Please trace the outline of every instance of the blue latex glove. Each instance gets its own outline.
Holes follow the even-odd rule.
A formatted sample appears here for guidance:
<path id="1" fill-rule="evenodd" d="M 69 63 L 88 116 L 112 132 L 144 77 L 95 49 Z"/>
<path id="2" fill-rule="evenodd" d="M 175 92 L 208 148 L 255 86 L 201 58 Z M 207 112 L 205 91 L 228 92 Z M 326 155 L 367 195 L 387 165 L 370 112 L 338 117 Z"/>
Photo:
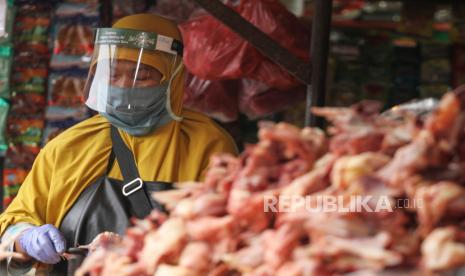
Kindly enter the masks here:
<path id="1" fill-rule="evenodd" d="M 19 244 L 24 251 L 31 257 L 43 263 L 52 264 L 58 263 L 61 260 L 60 255 L 65 251 L 66 247 L 66 242 L 64 237 L 57 228 L 50 224 L 40 226 L 36 227 L 33 227 L 25 231 L 19 238 Z"/>

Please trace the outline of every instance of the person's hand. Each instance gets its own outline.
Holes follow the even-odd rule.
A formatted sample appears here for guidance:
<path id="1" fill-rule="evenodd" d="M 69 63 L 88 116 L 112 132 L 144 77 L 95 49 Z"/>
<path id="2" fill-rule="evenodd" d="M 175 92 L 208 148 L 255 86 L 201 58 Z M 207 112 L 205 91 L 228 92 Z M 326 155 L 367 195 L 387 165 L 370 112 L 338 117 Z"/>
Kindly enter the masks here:
<path id="1" fill-rule="evenodd" d="M 40 262 L 48 264 L 53 264 L 57 263 L 61 260 L 60 255 L 66 250 L 66 242 L 64 237 L 60 231 L 52 225 L 49 224 L 31 228 L 22 233 L 18 240 L 20 246 L 23 252 Z"/>

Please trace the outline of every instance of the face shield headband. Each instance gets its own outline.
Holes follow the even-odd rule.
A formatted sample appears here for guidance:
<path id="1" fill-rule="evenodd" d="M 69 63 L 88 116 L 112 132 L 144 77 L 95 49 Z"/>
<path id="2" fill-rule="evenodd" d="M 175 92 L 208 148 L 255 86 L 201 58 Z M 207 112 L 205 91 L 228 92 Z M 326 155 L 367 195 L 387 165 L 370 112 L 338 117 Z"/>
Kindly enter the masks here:
<path id="1" fill-rule="evenodd" d="M 130 48 L 138 49 L 155 50 L 167 53 L 169 54 L 182 56 L 183 48 L 183 44 L 179 41 L 171 37 L 166 36 L 151 32 L 146 32 L 128 29 L 106 28 L 97 28 L 95 43 L 97 45 L 113 45 Z"/>

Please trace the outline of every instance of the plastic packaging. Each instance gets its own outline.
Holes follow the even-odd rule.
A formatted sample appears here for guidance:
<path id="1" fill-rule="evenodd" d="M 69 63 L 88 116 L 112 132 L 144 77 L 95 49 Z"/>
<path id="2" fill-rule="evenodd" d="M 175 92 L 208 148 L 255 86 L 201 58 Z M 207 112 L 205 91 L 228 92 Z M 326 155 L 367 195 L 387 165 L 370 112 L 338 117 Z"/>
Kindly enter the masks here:
<path id="1" fill-rule="evenodd" d="M 46 3 L 42 3 L 40 4 L 28 4 L 19 6 L 15 20 L 14 29 L 15 34 L 14 38 L 15 48 L 15 53 L 28 52 L 33 52 L 37 55 L 49 55 L 48 36 L 51 19 L 51 12 L 50 14 L 51 7 Z"/>
<path id="2" fill-rule="evenodd" d="M 238 100 L 237 95 L 239 87 L 239 81 L 214 81 L 201 79 L 189 73 L 188 74 L 186 80 L 184 95 L 184 105 L 185 107 L 208 115 L 222 122 L 229 122 L 237 120 L 239 115 L 238 108 Z"/>
<path id="3" fill-rule="evenodd" d="M 36 156 L 39 153 L 40 149 L 37 145 L 29 144 L 10 144 L 7 151 L 5 162 L 5 168 L 15 169 L 16 168 L 27 169 L 31 169 Z"/>
<path id="4" fill-rule="evenodd" d="M 7 123 L 8 135 L 13 143 L 24 143 L 39 144 L 41 140 L 42 135 L 42 131 L 44 127 L 44 119 L 33 119 L 12 117 L 10 116 Z"/>
<path id="5" fill-rule="evenodd" d="M 229 79 L 248 78 L 262 81 L 270 87 L 285 89 L 296 86 L 299 82 L 278 65 L 266 58 L 250 44 L 244 40 L 231 30 L 209 15 L 204 14 L 196 17 L 180 25 L 185 47 L 184 54 L 184 62 L 187 68 L 195 75 L 204 79 Z M 309 38 L 309 31 L 302 26 L 296 17 L 289 12 L 276 0 L 266 0 L 248 1 L 242 0 L 238 6 L 232 7 L 242 16 L 270 36 L 276 41 L 299 57 L 308 60 Z"/>
<path id="6" fill-rule="evenodd" d="M 250 119 L 254 119 L 272 114 L 283 110 L 302 101 L 304 101 L 306 96 L 306 86 L 303 85 L 284 91 L 269 87 L 265 84 L 257 81 L 245 79 L 242 82 L 242 88 L 239 95 L 239 110 L 246 115 Z"/>
<path id="7" fill-rule="evenodd" d="M 45 64 L 24 64 L 20 65 L 15 65 L 13 69 L 12 80 L 14 93 L 38 93 L 42 94 L 46 92 L 46 88 L 48 72 L 47 65 Z"/>
<path id="8" fill-rule="evenodd" d="M 17 116 L 33 118 L 37 118 L 37 116 L 42 117 L 44 113 L 46 103 L 44 95 L 30 93 L 26 94 L 19 93 L 14 95 L 11 99 L 11 107 L 10 116 Z"/>
<path id="9" fill-rule="evenodd" d="M 3 157 L 7 148 L 7 141 L 5 136 L 5 132 L 6 128 L 9 105 L 4 99 L 0 99 L 0 155 Z"/>
<path id="10" fill-rule="evenodd" d="M 12 60 L 12 48 L 8 45 L 4 45 L 0 46 L 0 97 L 5 98 L 9 98 L 10 96 L 10 79 Z"/>
<path id="11" fill-rule="evenodd" d="M 188 0 L 157 0 L 155 6 L 149 10 L 149 12 L 161 15 L 166 17 L 174 21 L 179 23 L 184 22 L 189 19 L 189 18 L 194 11 L 200 7 L 194 1 Z"/>
<path id="12" fill-rule="evenodd" d="M 50 67 L 54 69 L 64 69 L 72 67 L 87 69 L 90 63 L 93 50 L 93 39 L 94 33 L 93 29 L 98 26 L 98 17 L 71 17 L 57 20 L 52 29 L 54 45 L 53 54 L 50 63 Z"/>
<path id="13" fill-rule="evenodd" d="M 21 185 L 25 179 L 28 173 L 28 170 L 22 169 L 4 169 L 3 174 L 3 208 L 5 209 L 12 201 L 17 194 Z"/>
<path id="14" fill-rule="evenodd" d="M 79 72 L 64 72 L 60 73 L 52 73 L 49 77 L 48 101 L 48 105 L 67 107 L 79 107 L 84 105 L 82 96 L 82 92 L 84 88 L 86 80 L 86 76 Z"/>

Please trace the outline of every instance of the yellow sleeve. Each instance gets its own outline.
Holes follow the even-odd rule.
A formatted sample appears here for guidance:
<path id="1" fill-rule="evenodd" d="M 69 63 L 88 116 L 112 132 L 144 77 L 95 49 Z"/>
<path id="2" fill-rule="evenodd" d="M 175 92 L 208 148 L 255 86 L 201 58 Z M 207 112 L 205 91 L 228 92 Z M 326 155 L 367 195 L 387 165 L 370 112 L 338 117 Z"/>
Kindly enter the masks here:
<path id="1" fill-rule="evenodd" d="M 46 216 L 48 196 L 53 173 L 53 152 L 46 147 L 41 150 L 35 160 L 31 170 L 21 186 L 16 197 L 4 212 L 0 216 L 0 234 L 2 235 L 8 226 L 21 222 L 25 222 L 37 225 L 51 223 L 46 221 Z"/>

